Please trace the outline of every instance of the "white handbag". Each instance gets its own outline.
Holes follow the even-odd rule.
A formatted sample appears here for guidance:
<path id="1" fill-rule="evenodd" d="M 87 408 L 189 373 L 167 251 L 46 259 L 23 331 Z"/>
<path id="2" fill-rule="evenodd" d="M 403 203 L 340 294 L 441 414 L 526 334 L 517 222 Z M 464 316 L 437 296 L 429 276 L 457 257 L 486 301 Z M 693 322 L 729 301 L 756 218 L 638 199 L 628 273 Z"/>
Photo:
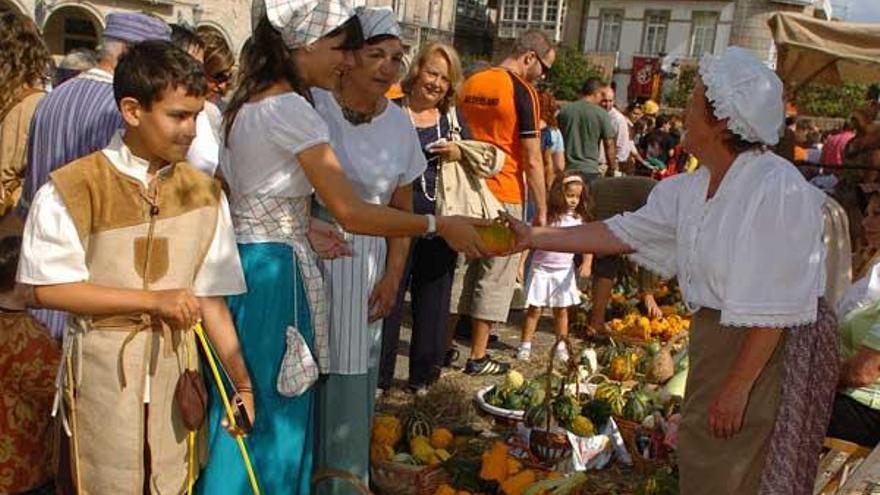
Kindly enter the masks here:
<path id="1" fill-rule="evenodd" d="M 282 360 L 281 367 L 278 375 L 276 387 L 279 394 L 286 397 L 296 397 L 307 391 L 318 380 L 319 368 L 305 340 L 296 326 L 292 325 L 286 328 L 286 350 Z M 294 293 L 294 319 L 298 317 L 297 302 L 297 295 Z M 294 287 L 296 287 L 296 269 L 294 269 Z"/>

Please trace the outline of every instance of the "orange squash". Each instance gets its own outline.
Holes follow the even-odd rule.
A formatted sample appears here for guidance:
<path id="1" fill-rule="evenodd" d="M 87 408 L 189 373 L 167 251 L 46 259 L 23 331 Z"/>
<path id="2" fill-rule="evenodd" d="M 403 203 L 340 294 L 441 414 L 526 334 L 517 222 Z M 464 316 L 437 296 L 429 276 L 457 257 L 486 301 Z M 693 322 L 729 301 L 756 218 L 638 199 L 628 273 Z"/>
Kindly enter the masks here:
<path id="1" fill-rule="evenodd" d="M 452 433 L 448 429 L 442 428 L 436 428 L 431 432 L 430 442 L 432 446 L 436 449 L 446 449 L 453 443 L 454 437 Z"/>
<path id="2" fill-rule="evenodd" d="M 506 495 L 523 495 L 523 494 L 527 488 L 536 482 L 536 473 L 532 470 L 528 469 L 508 478 L 500 484 L 501 490 Z"/>
<path id="3" fill-rule="evenodd" d="M 495 222 L 488 226 L 480 226 L 475 228 L 489 254 L 494 255 L 504 254 L 512 250 L 516 244 L 516 240 L 514 232 L 508 227 L 500 222 Z"/>
<path id="4" fill-rule="evenodd" d="M 434 493 L 434 495 L 456 495 L 456 490 L 448 484 L 440 485 Z"/>
<path id="5" fill-rule="evenodd" d="M 503 442 L 495 441 L 489 451 L 483 453 L 480 474 L 480 478 L 484 480 L 493 480 L 499 482 L 503 482 L 509 475 L 509 467 L 507 460 L 508 447 Z"/>

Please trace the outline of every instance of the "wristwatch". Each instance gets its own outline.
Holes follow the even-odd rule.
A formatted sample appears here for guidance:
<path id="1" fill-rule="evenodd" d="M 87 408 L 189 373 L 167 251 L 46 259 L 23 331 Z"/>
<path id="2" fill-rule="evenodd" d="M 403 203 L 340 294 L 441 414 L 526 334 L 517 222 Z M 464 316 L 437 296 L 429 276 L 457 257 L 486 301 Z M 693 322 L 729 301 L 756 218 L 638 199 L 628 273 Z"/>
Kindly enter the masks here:
<path id="1" fill-rule="evenodd" d="M 427 229 L 424 235 L 425 238 L 433 238 L 437 233 L 437 224 L 436 217 L 432 214 L 426 214 L 425 216 L 427 220 Z"/>

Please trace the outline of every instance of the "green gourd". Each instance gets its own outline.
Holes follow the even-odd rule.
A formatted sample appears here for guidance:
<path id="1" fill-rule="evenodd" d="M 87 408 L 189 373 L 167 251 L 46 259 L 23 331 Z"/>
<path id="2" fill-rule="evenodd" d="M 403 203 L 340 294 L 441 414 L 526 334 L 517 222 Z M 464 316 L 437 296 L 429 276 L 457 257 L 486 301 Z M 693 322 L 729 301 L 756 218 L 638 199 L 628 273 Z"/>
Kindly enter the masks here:
<path id="1" fill-rule="evenodd" d="M 547 424 L 547 410 L 543 404 L 538 404 L 540 405 L 529 407 L 526 411 L 524 421 L 525 425 L 530 428 L 546 428 Z"/>
<path id="2" fill-rule="evenodd" d="M 640 390 L 635 390 L 630 396 L 625 405 L 623 411 L 623 417 L 628 420 L 640 423 L 652 412 L 651 403 L 650 399 L 646 393 Z"/>
<path id="3" fill-rule="evenodd" d="M 406 414 L 402 423 L 406 436 L 407 441 L 418 436 L 422 436 L 430 438 L 433 427 L 431 419 L 423 412 L 416 410 L 412 410 Z"/>
<path id="4" fill-rule="evenodd" d="M 598 386 L 595 394 L 595 398 L 603 400 L 607 402 L 611 406 L 613 415 L 618 416 L 623 416 L 623 409 L 626 404 L 626 398 L 621 385 L 619 382 L 609 381 L 603 383 Z"/>
<path id="5" fill-rule="evenodd" d="M 555 418 L 559 424 L 569 426 L 580 413 L 580 406 L 575 397 L 568 395 L 561 395 L 554 399 L 552 406 L 552 411 Z"/>

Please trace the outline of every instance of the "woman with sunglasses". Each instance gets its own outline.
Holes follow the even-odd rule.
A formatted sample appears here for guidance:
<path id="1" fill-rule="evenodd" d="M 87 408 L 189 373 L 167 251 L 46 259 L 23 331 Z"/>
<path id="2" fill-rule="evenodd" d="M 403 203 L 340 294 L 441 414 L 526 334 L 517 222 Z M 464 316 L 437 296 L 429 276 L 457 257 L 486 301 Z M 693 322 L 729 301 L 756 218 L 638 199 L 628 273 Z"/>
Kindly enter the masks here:
<path id="1" fill-rule="evenodd" d="M 221 167 L 230 189 L 230 205 L 249 293 L 228 299 L 252 382 L 253 390 L 238 390 L 237 394 L 253 394 L 259 413 L 247 438 L 255 471 L 264 493 L 309 494 L 316 429 L 314 422 L 315 395 L 309 380 L 299 381 L 306 373 L 281 374 L 281 363 L 291 356 L 286 350 L 304 342 L 313 359 L 304 356 L 290 365 L 301 370 L 329 371 L 329 343 L 328 308 L 317 259 L 308 242 L 311 197 L 313 190 L 347 232 L 397 237 L 437 233 L 454 247 L 472 256 L 480 256 L 484 249 L 470 219 L 417 215 L 365 202 L 357 195 L 332 150 L 328 126 L 312 106 L 311 88 L 335 88 L 341 72 L 354 66 L 351 51 L 363 45 L 361 27 L 345 0 L 256 0 L 252 14 L 255 25 L 251 43 L 244 56 L 242 79 L 226 111 Z M 209 413 L 208 463 L 200 479 L 199 493 L 240 495 L 249 492 L 248 478 L 235 441 L 220 429 L 223 407 L 215 394 Z M 340 242 L 340 236 L 325 232 L 311 239 Z"/>
<path id="2" fill-rule="evenodd" d="M 235 57 L 222 34 L 211 28 L 200 27 L 197 32 L 205 46 L 204 53 L 204 59 L 205 71 L 208 77 L 208 84 L 209 94 L 207 99 L 211 103 L 218 106 L 222 111 L 226 105 L 225 99 L 230 88 L 234 73 Z"/>

